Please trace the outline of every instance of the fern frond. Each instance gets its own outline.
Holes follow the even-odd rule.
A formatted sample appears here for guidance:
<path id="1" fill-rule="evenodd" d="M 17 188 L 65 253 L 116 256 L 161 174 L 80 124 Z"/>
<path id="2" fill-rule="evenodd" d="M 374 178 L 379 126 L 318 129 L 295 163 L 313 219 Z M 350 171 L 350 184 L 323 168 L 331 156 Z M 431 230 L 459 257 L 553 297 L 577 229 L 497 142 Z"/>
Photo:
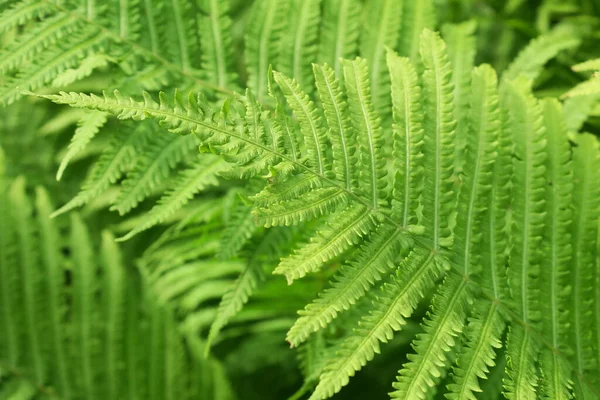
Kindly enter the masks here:
<path id="1" fill-rule="evenodd" d="M 59 249 L 60 245 L 60 231 L 50 218 L 51 213 L 54 208 L 47 192 L 39 186 L 36 190 L 36 199 L 35 203 L 41 244 L 40 252 L 44 269 L 44 279 L 47 283 L 46 296 L 48 316 L 50 321 L 48 333 L 51 344 L 51 358 L 55 360 L 54 367 L 57 390 L 65 396 L 69 397 L 71 390 L 70 376 L 66 351 L 64 341 L 65 336 L 61 326 L 63 315 L 63 303 L 64 289 L 63 285 L 64 273 L 62 266 L 63 260 Z"/>
<path id="2" fill-rule="evenodd" d="M 265 274 L 281 250 L 282 244 L 290 237 L 280 230 L 274 229 L 269 231 L 256 248 L 253 256 L 249 259 L 247 264 L 242 272 L 239 276 L 231 289 L 224 294 L 220 303 L 216 318 L 211 325 L 206 347 L 208 352 L 211 345 L 228 322 L 232 318 L 239 312 L 257 287 L 265 278 Z"/>
<path id="3" fill-rule="evenodd" d="M 251 20 L 257 23 L 251 24 L 245 37 L 246 50 L 246 57 L 245 61 L 248 71 L 248 86 L 256 96 L 259 102 L 263 102 L 267 96 L 269 67 L 275 63 L 279 56 L 281 40 L 288 10 L 290 5 L 290 0 L 281 1 L 277 0 L 263 0 L 254 2 L 251 13 Z"/>
<path id="4" fill-rule="evenodd" d="M 534 342 L 534 339 L 528 327 L 512 326 L 509 330 L 506 346 L 507 348 L 507 377 L 504 379 L 505 397 L 511 400 L 524 399 L 536 399 L 536 392 L 538 384 L 538 379 L 536 365 L 538 357 L 539 345 Z"/>
<path id="5" fill-rule="evenodd" d="M 102 291 L 104 295 L 103 299 L 105 323 L 105 362 L 107 375 L 106 379 L 108 383 L 106 390 L 109 397 L 118 398 L 121 394 L 125 360 L 124 353 L 125 332 L 123 328 L 126 316 L 126 276 L 122 256 L 115 242 L 114 236 L 109 231 L 103 231 L 102 236 L 101 257 L 102 269 L 105 274 L 104 278 L 105 286 Z"/>
<path id="6" fill-rule="evenodd" d="M 312 190 L 300 199 L 292 199 L 269 205 L 266 209 L 262 207 L 254 209 L 254 213 L 257 218 L 258 222 L 266 227 L 277 226 L 286 226 L 295 225 L 331 213 L 338 208 L 342 208 L 348 204 L 348 198 L 344 192 L 336 188 L 322 188 Z"/>
<path id="7" fill-rule="evenodd" d="M 600 161 L 599 144 L 597 138 L 589 134 L 577 135 L 573 155 L 574 183 L 573 196 L 574 203 L 572 241 L 573 250 L 572 255 L 572 266 L 570 275 L 572 290 L 571 320 L 570 327 L 571 346 L 574 352 L 573 361 L 579 382 L 582 376 L 589 372 L 598 370 L 598 361 L 594 352 L 593 337 L 584 333 L 592 331 L 592 297 L 597 283 L 587 277 L 593 276 L 595 247 L 594 242 L 597 238 L 598 221 L 600 210 L 599 177 L 597 173 Z M 581 384 L 576 387 L 575 397 L 583 397 Z"/>
<path id="8" fill-rule="evenodd" d="M 545 220 L 545 178 L 546 146 L 545 131 L 541 106 L 531 93 L 531 83 L 522 79 L 507 84 L 507 105 L 511 117 L 510 129 L 514 144 L 512 205 L 513 211 L 511 234 L 512 247 L 508 277 L 520 317 L 526 323 L 538 323 L 540 318 L 539 297 L 539 284 L 540 264 L 542 257 L 541 246 Z M 516 326 L 511 328 L 507 348 L 509 378 L 505 383 L 507 395 L 516 398 L 535 398 L 536 374 L 535 364 L 537 349 L 533 349 L 534 344 L 531 329 L 527 326 L 523 328 Z"/>
<path id="9" fill-rule="evenodd" d="M 487 197 L 492 186 L 493 180 L 492 176 L 496 154 L 498 135 L 501 125 L 496 73 L 489 65 L 483 65 L 474 69 L 472 75 L 472 88 L 469 121 L 469 131 L 466 137 L 464 176 L 458 198 L 458 206 L 455 233 L 456 238 L 453 249 L 453 261 L 458 265 L 463 265 L 463 272 L 466 276 L 479 273 L 480 254 L 477 250 L 481 241 L 481 234 L 478 230 L 487 205 Z"/>
<path id="10" fill-rule="evenodd" d="M 354 135 L 354 130 L 350 123 L 349 112 L 347 102 L 342 92 L 339 81 L 335 76 L 335 70 L 326 65 L 324 66 L 313 65 L 317 91 L 322 105 L 329 130 L 327 135 L 332 145 L 332 169 L 336 177 L 339 181 L 344 182 L 347 190 L 352 190 L 356 185 L 357 178 L 351 166 L 357 163 L 356 148 L 356 139 Z"/>
<path id="11" fill-rule="evenodd" d="M 36 382 L 43 382 L 49 372 L 44 364 L 42 346 L 42 337 L 43 333 L 42 326 L 35 321 L 43 315 L 44 309 L 44 303 L 35 298 L 42 287 L 38 250 L 35 246 L 34 236 L 35 234 L 34 225 L 29 222 L 33 215 L 33 208 L 30 200 L 26 194 L 26 180 L 21 177 L 15 180 L 9 190 L 8 196 L 11 206 L 11 212 L 14 223 L 14 229 L 17 240 L 17 245 L 14 255 L 19 267 L 20 279 L 23 285 L 21 302 L 24 315 L 22 331 L 18 333 L 22 336 L 23 343 L 29 350 L 30 371 Z"/>
<path id="12" fill-rule="evenodd" d="M 568 25 L 559 25 L 552 30 L 539 36 L 533 40 L 524 48 L 507 68 L 502 75 L 502 79 L 508 81 L 515 79 L 522 75 L 529 79 L 534 80 L 538 77 L 543 67 L 548 61 L 557 56 L 560 52 L 575 48 L 580 45 L 581 40 L 576 31 Z"/>
<path id="13" fill-rule="evenodd" d="M 389 105 L 389 87 L 390 77 L 386 67 L 386 62 L 385 58 L 386 48 L 394 48 L 398 42 L 399 30 L 401 24 L 402 8 L 403 2 L 391 0 L 375 0 L 367 3 L 365 8 L 366 18 L 366 28 L 362 33 L 360 40 L 360 47 L 361 57 L 367 60 L 369 71 L 368 79 L 371 83 L 371 92 L 372 98 L 377 110 L 386 109 Z"/>
<path id="14" fill-rule="evenodd" d="M 94 367 L 100 356 L 91 338 L 99 335 L 101 329 L 98 323 L 98 305 L 96 294 L 98 282 L 95 278 L 98 272 L 89 234 L 80 217 L 75 214 L 71 214 L 71 235 L 70 240 L 73 251 L 73 257 L 76 267 L 73 271 L 74 281 L 73 290 L 75 294 L 73 305 L 73 322 L 75 333 L 74 337 L 75 347 L 72 361 L 77 367 L 77 378 L 90 397 L 96 397 L 98 390 L 96 376 L 97 372 Z"/>
<path id="15" fill-rule="evenodd" d="M 230 259 L 236 256 L 242 248 L 251 238 L 258 228 L 252 211 L 252 207 L 238 202 L 229 213 L 225 223 L 226 225 L 221 237 L 221 243 L 218 258 L 223 260 Z M 233 192 L 235 196 L 238 193 Z"/>
<path id="16" fill-rule="evenodd" d="M 146 230 L 162 222 L 184 206 L 192 199 L 195 194 L 209 186 L 218 184 L 217 175 L 225 168 L 226 164 L 221 158 L 207 156 L 198 159 L 187 169 L 183 170 L 171 186 L 144 218 L 137 223 L 136 227 L 118 240 L 123 241 L 127 240 L 141 232 Z"/>
<path id="17" fill-rule="evenodd" d="M 448 385 L 449 393 L 446 394 L 446 398 L 460 400 L 476 400 L 475 392 L 483 392 L 477 378 L 486 379 L 490 368 L 496 365 L 494 359 L 496 358 L 495 349 L 502 348 L 502 334 L 505 327 L 505 323 L 498 309 L 498 305 L 493 304 L 487 305 L 487 309 L 477 310 L 475 316 L 470 319 L 466 331 L 468 343 L 468 348 L 463 350 L 458 357 L 457 366 L 453 369 L 454 377 L 454 382 Z"/>
<path id="18" fill-rule="evenodd" d="M 572 158 L 567 129 L 558 101 L 546 100 L 542 103 L 544 120 L 548 145 L 548 157 L 546 164 L 549 185 L 546 194 L 547 213 L 545 234 L 543 239 L 544 253 L 551 255 L 542 259 L 541 269 L 547 272 L 540 275 L 541 288 L 540 293 L 544 298 L 540 303 L 543 329 L 550 334 L 552 348 L 545 351 L 540 360 L 546 376 L 543 382 L 542 390 L 549 398 L 562 399 L 571 399 L 569 378 L 570 372 L 557 353 L 567 351 L 566 336 L 569 322 L 568 309 L 568 284 L 569 266 L 572 261 L 571 233 L 573 216 L 571 211 L 573 184 Z"/>
<path id="19" fill-rule="evenodd" d="M 425 29 L 433 30 L 436 26 L 436 16 L 433 0 L 422 0 L 420 1 L 405 1 L 403 4 L 401 30 L 399 37 L 398 51 L 399 55 L 407 57 L 414 63 L 418 62 L 420 47 L 421 35 Z"/>
<path id="20" fill-rule="evenodd" d="M 38 55 L 70 33 L 81 28 L 81 22 L 73 20 L 67 16 L 60 14 L 44 20 L 37 23 L 35 28 L 22 35 L 17 37 L 14 41 L 0 51 L 0 73 L 4 74 L 27 62 L 31 62 Z"/>
<path id="21" fill-rule="evenodd" d="M 303 92 L 297 82 L 277 72 L 274 72 L 274 78 L 281 89 L 287 100 L 289 105 L 294 112 L 299 123 L 307 151 L 307 155 L 312 165 L 321 175 L 328 169 L 328 165 L 325 152 L 327 144 L 327 139 L 326 132 L 322 123 L 322 119 L 318 110 L 305 92 Z"/>
<path id="22" fill-rule="evenodd" d="M 107 122 L 107 114 L 100 112 L 90 112 L 85 114 L 83 118 L 79 122 L 70 144 L 68 150 L 59 167 L 56 178 L 60 180 L 64 171 L 70 162 L 78 153 L 82 151 L 95 136 L 102 127 Z"/>
<path id="23" fill-rule="evenodd" d="M 358 184 L 366 194 L 369 202 L 375 210 L 379 207 L 386 204 L 388 195 L 387 190 L 387 172 L 385 142 L 382 131 L 380 118 L 376 112 L 372 102 L 371 92 L 369 88 L 369 72 L 366 60 L 360 58 L 353 61 L 343 60 L 344 75 L 351 118 L 356 134 L 356 141 L 358 145 L 358 161 L 362 167 L 359 173 Z"/>
<path id="24" fill-rule="evenodd" d="M 577 72 L 588 71 L 600 71 L 600 59 L 591 59 L 573 66 L 572 69 Z"/>
<path id="25" fill-rule="evenodd" d="M 421 52 L 425 69 L 423 76 L 423 89 L 425 105 L 424 132 L 424 165 L 425 185 L 423 190 L 422 203 L 429 211 L 423 218 L 427 234 L 433 236 L 433 246 L 436 250 L 442 247 L 449 247 L 452 242 L 452 234 L 449 227 L 449 221 L 454 202 L 453 188 L 454 158 L 454 140 L 456 123 L 454 116 L 452 73 L 446 50 L 446 46 L 438 34 L 425 29 L 421 39 Z"/>
<path id="26" fill-rule="evenodd" d="M 283 259 L 273 273 L 284 275 L 290 284 L 296 279 L 303 277 L 308 273 L 316 271 L 325 263 L 349 248 L 357 244 L 359 239 L 367 235 L 375 228 L 376 220 L 368 208 L 361 206 L 353 206 L 341 216 L 334 215 L 323 230 L 319 231 L 309 244 L 295 251 L 293 255 Z"/>
<path id="27" fill-rule="evenodd" d="M 440 272 L 432 254 L 418 251 L 410 254 L 402 264 L 406 276 L 400 274 L 389 282 L 385 284 L 373 303 L 372 311 L 361 319 L 360 326 L 346 339 L 341 343 L 335 356 L 331 358 L 325 367 L 319 383 L 310 399 L 325 399 L 340 391 L 349 381 L 349 379 L 380 351 L 380 342 L 385 343 L 392 339 L 395 331 L 399 331 L 409 318 L 427 289 L 434 283 Z"/>
<path id="28" fill-rule="evenodd" d="M 321 292 L 318 297 L 303 310 L 299 311 L 300 317 L 289 330 L 286 339 L 292 346 L 296 347 L 307 339 L 311 333 L 327 326 L 342 311 L 347 310 L 368 292 L 394 265 L 400 249 L 408 247 L 407 238 L 402 236 L 399 231 L 395 231 L 391 228 L 382 226 L 371 236 L 368 242 L 360 247 L 358 251 L 360 255 L 353 262 L 343 265 L 333 279 L 330 287 Z"/>
<path id="29" fill-rule="evenodd" d="M 334 72 L 334 76 L 339 78 L 342 74 L 341 58 L 349 59 L 355 57 L 358 50 L 358 43 L 362 13 L 362 3 L 357 0 L 328 0 L 323 3 L 324 8 L 319 43 L 319 52 L 318 59 L 320 63 L 330 65 Z"/>
<path id="30" fill-rule="evenodd" d="M 82 32 L 78 32 L 71 35 L 61 44 L 68 49 L 64 51 L 56 50 L 47 52 L 38 59 L 19 71 L 16 75 L 5 80 L 0 87 L 0 101 L 7 104 L 11 104 L 21 96 L 22 91 L 27 90 L 34 90 L 50 82 L 67 69 L 77 65 L 81 60 L 98 51 L 99 48 L 103 46 L 106 40 L 106 35 L 101 31 L 94 28 Z"/>
<path id="31" fill-rule="evenodd" d="M 476 51 L 476 40 L 474 36 L 476 28 L 476 22 L 472 20 L 459 24 L 449 24 L 442 27 L 442 35 L 448 46 L 448 54 L 450 62 L 453 68 L 454 99 L 455 105 L 455 114 L 457 122 L 456 132 L 460 133 L 465 132 L 468 128 L 469 100 L 468 95 L 470 91 L 471 79 L 471 73 L 474 64 Z M 466 135 L 457 134 L 456 139 L 457 164 L 456 168 L 458 172 L 462 170 L 462 166 L 465 162 L 463 157 L 464 149 L 466 145 L 465 139 Z"/>
<path id="32" fill-rule="evenodd" d="M 578 96 L 568 98 L 564 101 L 562 113 L 564 117 L 567 129 L 572 132 L 579 132 L 586 121 L 592 113 L 594 107 L 600 99 L 600 94 L 596 95 Z"/>
<path id="33" fill-rule="evenodd" d="M 404 227 L 417 224 L 418 220 L 416 212 L 423 185 L 422 150 L 424 137 L 421 98 L 422 93 L 415 67 L 408 58 L 399 57 L 390 51 L 387 56 L 391 79 L 391 93 L 393 105 L 394 135 L 393 157 L 395 174 L 392 195 L 392 211 L 401 222 Z"/>
<path id="34" fill-rule="evenodd" d="M 202 77 L 205 81 L 212 82 L 221 87 L 232 87 L 236 76 L 233 66 L 234 59 L 233 55 L 232 36 L 231 30 L 232 22 L 229 16 L 230 8 L 229 1 L 217 0 L 202 0 L 199 4 L 199 11 L 201 15 L 198 22 L 199 35 L 201 47 L 201 67 Z"/>
<path id="35" fill-rule="evenodd" d="M 98 161 L 91 170 L 89 175 L 82 187 L 81 192 L 70 201 L 58 210 L 53 213 L 54 217 L 86 204 L 93 199 L 102 193 L 120 178 L 133 160 L 136 154 L 135 148 L 142 143 L 147 131 L 147 126 L 141 125 L 134 129 L 131 133 L 123 129 L 118 129 L 112 139 L 108 147 Z"/>
<path id="36" fill-rule="evenodd" d="M 145 148 L 141 150 L 143 158 L 137 160 L 131 171 L 127 173 L 126 178 L 122 184 L 122 190 L 111 210 L 117 210 L 122 216 L 134 208 L 150 194 L 152 190 L 166 178 L 174 167 L 180 162 L 193 150 L 197 149 L 199 142 L 195 136 L 191 135 L 186 136 L 174 135 L 161 135 L 155 130 Z"/>
<path id="37" fill-rule="evenodd" d="M 281 48 L 278 61 L 276 64 L 278 70 L 292 78 L 298 83 L 299 87 L 303 87 L 308 89 L 313 87 L 312 82 L 313 76 L 310 70 L 310 65 L 316 58 L 318 47 L 319 28 L 321 17 L 321 4 L 322 0 L 284 0 L 290 2 L 290 7 L 287 18 L 288 25 L 282 35 L 280 44 Z M 308 95 L 312 94 L 309 90 Z"/>
<path id="38" fill-rule="evenodd" d="M 568 91 L 564 96 L 572 98 L 573 97 L 586 96 L 597 96 L 600 92 L 600 73 L 596 72 L 590 79 L 578 84 L 573 88 Z"/>
<path id="39" fill-rule="evenodd" d="M 37 18 L 43 19 L 46 15 L 50 14 L 53 8 L 52 2 L 45 2 L 29 0 L 22 0 L 14 3 L 0 14 L 0 33 L 4 33 L 14 28 L 19 25 L 22 25 Z"/>
<path id="40" fill-rule="evenodd" d="M 433 300 L 433 307 L 429 316 L 423 324 L 424 333 L 417 334 L 417 338 L 412 345 L 416 353 L 408 356 L 409 362 L 399 371 L 400 375 L 392 386 L 397 390 L 390 394 L 391 398 L 412 399 L 425 399 L 433 386 L 435 386 L 444 369 L 448 367 L 448 353 L 456 344 L 456 339 L 463 330 L 466 318 L 466 308 L 472 301 L 472 296 L 469 292 L 466 281 L 454 275 L 449 275 L 445 280 L 442 287 Z"/>

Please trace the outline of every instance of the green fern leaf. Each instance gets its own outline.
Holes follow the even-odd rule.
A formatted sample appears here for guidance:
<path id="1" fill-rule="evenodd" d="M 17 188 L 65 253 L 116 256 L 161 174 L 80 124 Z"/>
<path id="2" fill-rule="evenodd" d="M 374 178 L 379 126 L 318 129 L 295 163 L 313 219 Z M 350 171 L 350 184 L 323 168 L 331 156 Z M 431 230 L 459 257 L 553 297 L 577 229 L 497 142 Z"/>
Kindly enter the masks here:
<path id="1" fill-rule="evenodd" d="M 299 122 L 305 145 L 307 150 L 307 154 L 312 166 L 322 175 L 329 167 L 327 161 L 325 151 L 327 144 L 326 132 L 322 124 L 322 120 L 318 110 L 310 99 L 307 94 L 303 92 L 297 82 L 277 72 L 274 72 L 274 78 L 284 94 L 287 100 L 289 105 L 294 112 Z"/>
<path id="2" fill-rule="evenodd" d="M 538 323 L 540 318 L 539 305 L 539 286 L 538 282 L 542 255 L 541 242 L 544 230 L 545 208 L 545 182 L 543 174 L 545 169 L 546 153 L 546 145 L 541 106 L 531 93 L 530 83 L 524 79 L 507 84 L 507 105 L 511 117 L 510 128 L 514 143 L 513 172 L 513 212 L 511 236 L 512 241 L 511 264 L 508 277 L 519 312 L 519 316 L 525 323 Z M 507 348 L 509 379 L 505 383 L 507 395 L 516 398 L 535 398 L 536 374 L 535 363 L 537 350 L 532 350 L 533 342 L 531 330 L 527 328 L 511 327 Z"/>
<path id="3" fill-rule="evenodd" d="M 416 212 L 423 185 L 422 150 L 424 137 L 421 98 L 421 91 L 416 70 L 409 59 L 400 57 L 390 51 L 387 56 L 391 79 L 391 92 L 393 105 L 394 133 L 394 145 L 393 149 L 394 169 L 396 173 L 394 180 L 392 208 L 395 217 L 406 227 L 417 224 L 418 220 Z"/>
<path id="4" fill-rule="evenodd" d="M 452 72 L 446 51 L 446 47 L 439 35 L 429 30 L 425 30 L 421 39 L 421 51 L 425 70 L 423 77 L 425 109 L 424 130 L 424 142 L 423 151 L 424 155 L 425 181 L 431 183 L 424 186 L 422 201 L 423 206 L 430 210 L 423 218 L 427 233 L 433 237 L 433 247 L 436 251 L 442 247 L 450 247 L 452 242 L 452 234 L 449 227 L 449 220 L 454 204 L 453 198 L 454 140 L 456 123 L 454 116 Z"/>
<path id="5" fill-rule="evenodd" d="M 394 48 L 398 42 L 399 30 L 401 23 L 402 10 L 403 2 L 391 0 L 374 0 L 367 3 L 365 7 L 366 19 L 366 26 L 361 35 L 360 42 L 361 57 L 367 60 L 369 71 L 368 79 L 371 83 L 371 93 L 373 101 L 378 111 L 383 110 L 389 107 L 389 89 L 390 77 L 386 68 L 386 62 L 385 58 L 386 48 Z"/>
<path id="6" fill-rule="evenodd" d="M 107 121 L 107 116 L 105 113 L 97 112 L 91 112 L 85 114 L 83 118 L 79 121 L 78 126 L 74 134 L 68 150 L 59 167 L 56 178 L 60 180 L 64 171 L 73 157 L 74 157 L 85 148 Z"/>
<path id="7" fill-rule="evenodd" d="M 223 160 L 216 157 L 210 157 L 206 156 L 195 161 L 189 168 L 182 171 L 180 175 L 158 202 L 143 219 L 138 222 L 135 228 L 117 240 L 122 241 L 127 240 L 141 232 L 146 230 L 162 222 L 184 206 L 193 198 L 195 194 L 210 185 L 218 185 L 217 174 L 224 169 L 226 164 Z"/>
<path id="8" fill-rule="evenodd" d="M 366 60 L 362 59 L 351 61 L 343 60 L 344 75 L 351 118 L 357 136 L 356 141 L 358 145 L 358 160 L 361 167 L 359 174 L 359 185 L 367 196 L 367 200 L 375 210 L 380 206 L 385 205 L 387 200 L 387 168 L 385 160 L 386 155 L 383 134 L 381 127 L 381 121 L 372 104 L 369 86 L 369 73 Z"/>
<path id="9" fill-rule="evenodd" d="M 433 0 L 422 0 L 420 1 L 407 1 L 403 2 L 401 30 L 399 36 L 400 40 L 398 46 L 398 53 L 402 56 L 408 57 L 414 63 L 418 62 L 422 34 L 425 29 L 432 30 L 436 28 L 436 15 Z"/>
<path id="10" fill-rule="evenodd" d="M 361 206 L 353 206 L 345 212 L 341 218 L 336 215 L 323 230 L 318 232 L 317 236 L 308 244 L 298 250 L 292 255 L 283 259 L 273 273 L 284 275 L 290 284 L 296 279 L 303 277 L 309 272 L 317 271 L 325 263 L 349 248 L 357 244 L 359 239 L 367 235 L 375 228 L 376 220 L 368 208 Z"/>
<path id="11" fill-rule="evenodd" d="M 318 42 L 319 28 L 321 16 L 321 0 L 284 0 L 290 2 L 290 8 L 287 17 L 288 24 L 282 35 L 280 44 L 281 48 L 278 61 L 276 64 L 277 68 L 284 74 L 294 79 L 300 87 L 313 89 L 312 80 L 313 76 L 310 71 L 311 62 L 316 59 L 318 48 Z M 309 90 L 308 95 L 312 94 Z"/>
<path id="12" fill-rule="evenodd" d="M 348 309 L 369 291 L 390 269 L 394 265 L 400 249 L 408 247 L 407 238 L 401 235 L 399 231 L 392 228 L 382 226 L 373 234 L 368 242 L 360 247 L 356 261 L 342 266 L 333 278 L 331 287 L 320 293 L 319 297 L 299 312 L 300 317 L 289 330 L 286 340 L 296 347 L 306 340 L 311 333 L 327 326 L 341 312 Z"/>
<path id="13" fill-rule="evenodd" d="M 324 66 L 313 65 L 313 69 L 318 93 L 322 105 L 329 129 L 328 134 L 329 139 L 332 145 L 333 164 L 332 168 L 336 178 L 341 182 L 344 182 L 347 190 L 352 190 L 356 185 L 356 177 L 352 167 L 358 160 L 355 154 L 356 142 L 354 135 L 354 131 L 350 123 L 349 112 L 347 103 L 342 93 L 339 81 L 335 77 L 335 71 L 326 65 Z"/>
<path id="14" fill-rule="evenodd" d="M 541 35 L 529 43 L 518 55 L 505 71 L 502 75 L 502 79 L 507 81 L 515 79 L 522 75 L 529 79 L 534 80 L 538 77 L 544 65 L 562 51 L 575 48 L 581 43 L 581 39 L 577 36 L 577 32 L 571 27 L 567 25 L 559 25 L 552 30 Z"/>
<path id="15" fill-rule="evenodd" d="M 349 59 L 355 57 L 358 50 L 361 18 L 362 10 L 362 3 L 357 0 L 328 0 L 323 2 L 324 9 L 323 13 L 321 30 L 319 42 L 319 53 L 318 57 L 319 63 L 330 65 L 333 70 L 336 77 L 341 77 L 342 73 L 341 58 Z"/>
<path id="16" fill-rule="evenodd" d="M 399 275 L 383 286 L 382 290 L 373 303 L 372 311 L 361 319 L 360 327 L 355 329 L 352 335 L 343 341 L 335 355 L 327 364 L 311 399 L 325 399 L 340 391 L 349 381 L 349 379 L 380 351 L 380 342 L 386 343 L 393 338 L 395 331 L 399 331 L 413 312 L 426 289 L 434 283 L 440 272 L 432 255 L 425 252 L 418 251 L 410 254 L 402 264 L 406 276 Z"/>
<path id="17" fill-rule="evenodd" d="M 290 4 L 289 0 L 280 1 L 278 0 L 263 0 L 255 2 L 252 6 L 251 20 L 258 22 L 250 25 L 245 38 L 246 50 L 247 48 L 245 63 L 247 67 L 249 75 L 248 80 L 248 86 L 256 96 L 259 102 L 263 102 L 267 95 L 269 69 L 270 65 L 274 65 L 279 56 L 281 39 L 285 25 L 286 17 Z"/>
<path id="18" fill-rule="evenodd" d="M 448 365 L 448 353 L 456 344 L 456 339 L 463 330 L 465 323 L 467 306 L 472 302 L 472 296 L 469 292 L 466 281 L 454 275 L 449 275 L 445 280 L 442 288 L 433 300 L 433 309 L 428 319 L 423 323 L 424 333 L 419 334 L 413 344 L 415 354 L 408 357 L 410 361 L 404 365 L 397 382 L 393 384 L 396 391 L 390 394 L 392 398 L 413 399 L 425 400 L 428 393 L 436 384 L 443 371 Z"/>
<path id="19" fill-rule="evenodd" d="M 150 194 L 154 188 L 166 179 L 173 168 L 187 156 L 193 150 L 197 149 L 199 142 L 195 136 L 191 135 L 186 136 L 172 135 L 160 135 L 156 129 L 145 147 L 141 152 L 145 157 L 138 159 L 122 184 L 122 190 L 111 210 L 115 210 L 124 215 L 134 208 Z"/>

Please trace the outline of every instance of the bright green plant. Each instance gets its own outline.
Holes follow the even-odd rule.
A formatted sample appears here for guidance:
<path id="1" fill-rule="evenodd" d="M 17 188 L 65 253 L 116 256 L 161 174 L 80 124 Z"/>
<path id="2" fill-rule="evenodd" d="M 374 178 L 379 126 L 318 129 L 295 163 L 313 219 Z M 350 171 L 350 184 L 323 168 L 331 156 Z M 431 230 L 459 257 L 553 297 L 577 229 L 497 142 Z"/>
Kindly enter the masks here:
<path id="1" fill-rule="evenodd" d="M 2 144 L 7 155 L 2 203 L 9 221 L 1 235 L 2 283 L 18 280 L 19 286 L 2 285 L 3 334 L 1 359 L 7 396 L 77 398 L 311 398 L 374 398 L 423 399 L 435 398 L 588 399 L 600 398 L 600 156 L 597 79 L 582 74 L 599 69 L 596 30 L 600 11 L 593 2 L 543 3 L 536 10 L 526 1 L 497 2 L 368 0 L 142 1 L 96 2 L 35 0 L 3 2 L 0 24 L 6 43 L 0 63 L 0 98 L 14 110 L 33 108 L 41 116 L 29 123 L 22 141 L 37 142 L 42 154 L 58 154 L 57 183 L 47 178 L 50 160 L 10 158 L 24 121 L 6 118 Z M 51 215 L 46 193 L 38 188 L 35 214 L 24 177 L 31 173 L 64 204 Z M 80 217 L 71 217 L 71 245 L 61 246 L 69 216 L 82 206 L 91 237 Z M 518 27 L 536 21 L 539 34 L 528 43 Z M 39 320 L 52 327 L 53 336 L 43 336 Z M 13 315 L 20 298 L 24 300 L 23 314 Z M 341 390 L 355 381 L 367 389 Z M 64 136 L 76 124 L 68 146 Z M 27 140 L 40 131 L 45 140 Z M 102 236 L 99 260 L 93 257 Z M 124 380 L 122 370 L 137 378 Z"/>

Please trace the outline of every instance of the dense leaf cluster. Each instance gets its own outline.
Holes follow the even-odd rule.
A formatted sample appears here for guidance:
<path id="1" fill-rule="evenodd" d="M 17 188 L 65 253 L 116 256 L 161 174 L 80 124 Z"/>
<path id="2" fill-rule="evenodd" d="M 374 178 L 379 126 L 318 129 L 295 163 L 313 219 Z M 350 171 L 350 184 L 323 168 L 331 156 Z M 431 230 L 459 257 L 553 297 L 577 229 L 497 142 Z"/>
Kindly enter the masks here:
<path id="1" fill-rule="evenodd" d="M 0 78 L 2 169 L 0 184 L 0 329 L 0 398 L 220 399 L 293 398 L 429 398 L 592 399 L 600 398 L 600 179 L 598 30 L 600 11 L 594 1 L 546 2 L 347 0 L 122 0 L 116 1 L 16 0 L 0 2 Z"/>

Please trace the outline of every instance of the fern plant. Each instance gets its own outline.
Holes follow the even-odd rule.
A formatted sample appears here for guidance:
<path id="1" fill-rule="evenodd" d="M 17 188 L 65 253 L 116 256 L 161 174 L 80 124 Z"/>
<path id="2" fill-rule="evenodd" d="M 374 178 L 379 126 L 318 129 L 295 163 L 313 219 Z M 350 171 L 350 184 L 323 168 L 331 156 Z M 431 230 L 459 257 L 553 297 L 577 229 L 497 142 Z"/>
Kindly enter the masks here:
<path id="1" fill-rule="evenodd" d="M 78 124 L 58 170 L 58 178 L 69 176 L 67 165 L 104 137 L 99 159 L 92 161 L 81 191 L 54 213 L 55 217 L 79 207 L 104 216 L 104 208 L 133 216 L 110 229 L 122 234 L 119 240 L 136 252 L 145 301 L 175 313 L 161 318 L 184 337 L 184 350 L 196 364 L 199 348 L 207 358 L 212 347 L 236 381 L 236 371 L 226 360 L 238 353 L 249 357 L 258 371 L 290 353 L 280 346 L 283 338 L 298 351 L 303 380 L 293 398 L 323 399 L 353 394 L 343 390 L 379 353 L 392 355 L 376 368 L 398 376 L 386 383 L 392 399 L 565 398 L 600 398 L 600 265 L 598 255 L 600 212 L 600 148 L 592 118 L 599 101 L 591 83 L 572 75 L 552 88 L 548 82 L 567 73 L 595 68 L 595 60 L 579 63 L 578 56 L 593 40 L 594 18 L 542 23 L 552 2 L 544 2 L 537 17 L 543 33 L 533 40 L 505 68 L 499 52 L 493 66 L 479 61 L 476 41 L 485 39 L 486 20 L 455 21 L 448 1 L 438 11 L 430 1 L 357 0 L 220 2 L 121 2 L 119 6 L 44 1 L 20 1 L 4 7 L 0 25 L 15 35 L 8 47 L 13 54 L 0 92 L 7 104 L 28 93 L 28 103 L 48 107 L 40 98 L 85 111 L 58 109 L 53 125 L 66 118 Z M 513 1 L 502 11 L 508 15 L 521 8 Z M 67 91 L 37 89 L 47 83 Z M 77 44 L 60 39 L 70 31 Z M 23 278 L 27 286 L 42 273 Z M 53 380 L 36 374 L 34 383 Z M 58 29 L 57 20 L 75 25 Z M 88 297 L 94 288 L 86 287 L 80 293 Z"/>

